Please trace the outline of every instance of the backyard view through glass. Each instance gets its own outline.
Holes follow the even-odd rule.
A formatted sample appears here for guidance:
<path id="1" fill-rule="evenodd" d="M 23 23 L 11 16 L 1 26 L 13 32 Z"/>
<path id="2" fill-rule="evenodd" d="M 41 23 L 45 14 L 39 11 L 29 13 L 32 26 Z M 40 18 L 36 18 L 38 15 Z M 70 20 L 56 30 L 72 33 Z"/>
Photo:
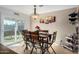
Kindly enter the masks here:
<path id="1" fill-rule="evenodd" d="M 5 19 L 4 22 L 4 43 L 9 43 L 7 44 L 12 43 L 14 43 L 22 40 L 21 30 L 25 29 L 24 28 L 24 23 L 22 21 L 18 21 L 7 19 Z"/>

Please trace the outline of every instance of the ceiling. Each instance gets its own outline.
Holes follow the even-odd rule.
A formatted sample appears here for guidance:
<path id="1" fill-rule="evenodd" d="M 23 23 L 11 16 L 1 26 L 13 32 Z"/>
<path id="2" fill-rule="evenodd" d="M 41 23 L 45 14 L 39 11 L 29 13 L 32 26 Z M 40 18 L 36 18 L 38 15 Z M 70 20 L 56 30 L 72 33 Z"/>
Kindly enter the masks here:
<path id="1" fill-rule="evenodd" d="M 70 8 L 78 7 L 78 5 L 40 5 L 42 6 L 37 5 L 37 12 L 38 14 L 50 12 L 61 10 L 67 9 Z M 28 15 L 33 14 L 33 5 L 0 5 L 0 7 L 4 7 L 12 10 L 17 12 L 17 11 Z"/>

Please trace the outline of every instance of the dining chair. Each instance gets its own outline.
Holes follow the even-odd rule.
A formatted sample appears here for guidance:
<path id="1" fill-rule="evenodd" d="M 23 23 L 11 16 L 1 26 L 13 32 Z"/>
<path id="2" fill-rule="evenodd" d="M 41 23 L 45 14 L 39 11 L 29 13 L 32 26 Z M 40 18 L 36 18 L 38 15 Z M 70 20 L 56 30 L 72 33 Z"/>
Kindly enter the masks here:
<path id="1" fill-rule="evenodd" d="M 39 39 L 39 34 L 36 30 L 35 32 L 31 32 L 31 37 L 32 49 L 30 53 L 32 54 L 34 50 L 35 47 L 36 53 L 38 48 L 39 48 L 40 50 L 41 46 Z"/>
<path id="2" fill-rule="evenodd" d="M 48 34 L 48 30 L 39 30 L 39 34 Z"/>
<path id="3" fill-rule="evenodd" d="M 53 34 L 46 34 L 48 35 L 44 34 L 42 35 L 46 36 L 44 35 L 48 36 L 46 38 L 42 40 L 43 44 L 42 48 L 43 46 L 43 52 L 44 54 L 47 50 L 48 53 L 50 53 L 49 50 L 50 47 L 56 55 L 56 53 L 54 49 L 53 49 L 52 45 L 56 40 L 56 38 L 57 32 L 53 32 Z M 51 38 L 50 39 L 50 37 L 51 37 Z M 46 39 L 47 39 L 47 40 L 46 41 Z"/>
<path id="4" fill-rule="evenodd" d="M 30 48 L 29 42 L 30 44 L 30 31 L 26 30 L 22 30 L 22 34 L 24 42 L 26 46 L 24 50 L 25 53 L 25 50 L 28 50 L 28 45 Z"/>
<path id="5" fill-rule="evenodd" d="M 53 50 L 52 44 L 56 41 L 57 31 L 55 33 L 54 31 L 51 37 L 51 38 L 52 39 L 47 42 L 48 46 L 49 49 L 51 46 L 51 48 L 56 55 L 56 53 L 54 49 Z"/>
<path id="6" fill-rule="evenodd" d="M 43 55 L 46 51 L 46 47 L 44 47 L 48 45 L 44 42 L 48 42 L 49 38 L 48 33 L 49 35 L 48 30 L 39 30 L 39 36 L 40 38 L 39 39 L 41 43 L 41 47 L 42 53 Z M 48 49 L 47 52 L 49 53 Z"/>

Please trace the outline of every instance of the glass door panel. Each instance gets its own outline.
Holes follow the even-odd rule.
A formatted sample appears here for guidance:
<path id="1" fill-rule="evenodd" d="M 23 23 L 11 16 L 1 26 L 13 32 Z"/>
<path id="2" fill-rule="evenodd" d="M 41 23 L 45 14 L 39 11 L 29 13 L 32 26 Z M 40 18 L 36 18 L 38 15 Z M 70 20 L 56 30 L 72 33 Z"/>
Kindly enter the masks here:
<path id="1" fill-rule="evenodd" d="M 20 20 L 20 21 L 17 22 L 17 36 L 16 41 L 22 41 L 23 39 L 21 33 L 22 30 L 24 30 L 24 22 Z"/>
<path id="2" fill-rule="evenodd" d="M 15 31 L 15 26 L 16 22 L 11 20 L 5 19 L 4 22 L 4 42 L 8 43 L 16 41 L 15 40 L 15 32 L 14 29 Z"/>

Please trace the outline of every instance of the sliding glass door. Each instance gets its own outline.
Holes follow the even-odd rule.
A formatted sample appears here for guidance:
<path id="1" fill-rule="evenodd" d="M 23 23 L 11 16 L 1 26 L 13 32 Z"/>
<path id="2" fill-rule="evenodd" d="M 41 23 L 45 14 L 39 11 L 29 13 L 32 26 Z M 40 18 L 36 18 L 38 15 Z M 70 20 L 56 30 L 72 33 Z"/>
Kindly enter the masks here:
<path id="1" fill-rule="evenodd" d="M 15 34 L 16 38 L 15 41 L 22 41 L 23 39 L 21 33 L 22 30 L 24 30 L 24 22 L 20 20 L 16 23 Z"/>
<path id="2" fill-rule="evenodd" d="M 5 45 L 6 44 L 12 44 L 18 42 L 22 40 L 21 30 L 25 29 L 24 28 L 24 22 L 20 20 L 18 21 L 13 20 L 9 19 L 5 19 L 4 22 L 4 41 L 3 39 Z"/>
<path id="3" fill-rule="evenodd" d="M 15 41 L 15 28 L 16 22 L 11 20 L 5 19 L 4 22 L 4 43 L 10 43 Z"/>

